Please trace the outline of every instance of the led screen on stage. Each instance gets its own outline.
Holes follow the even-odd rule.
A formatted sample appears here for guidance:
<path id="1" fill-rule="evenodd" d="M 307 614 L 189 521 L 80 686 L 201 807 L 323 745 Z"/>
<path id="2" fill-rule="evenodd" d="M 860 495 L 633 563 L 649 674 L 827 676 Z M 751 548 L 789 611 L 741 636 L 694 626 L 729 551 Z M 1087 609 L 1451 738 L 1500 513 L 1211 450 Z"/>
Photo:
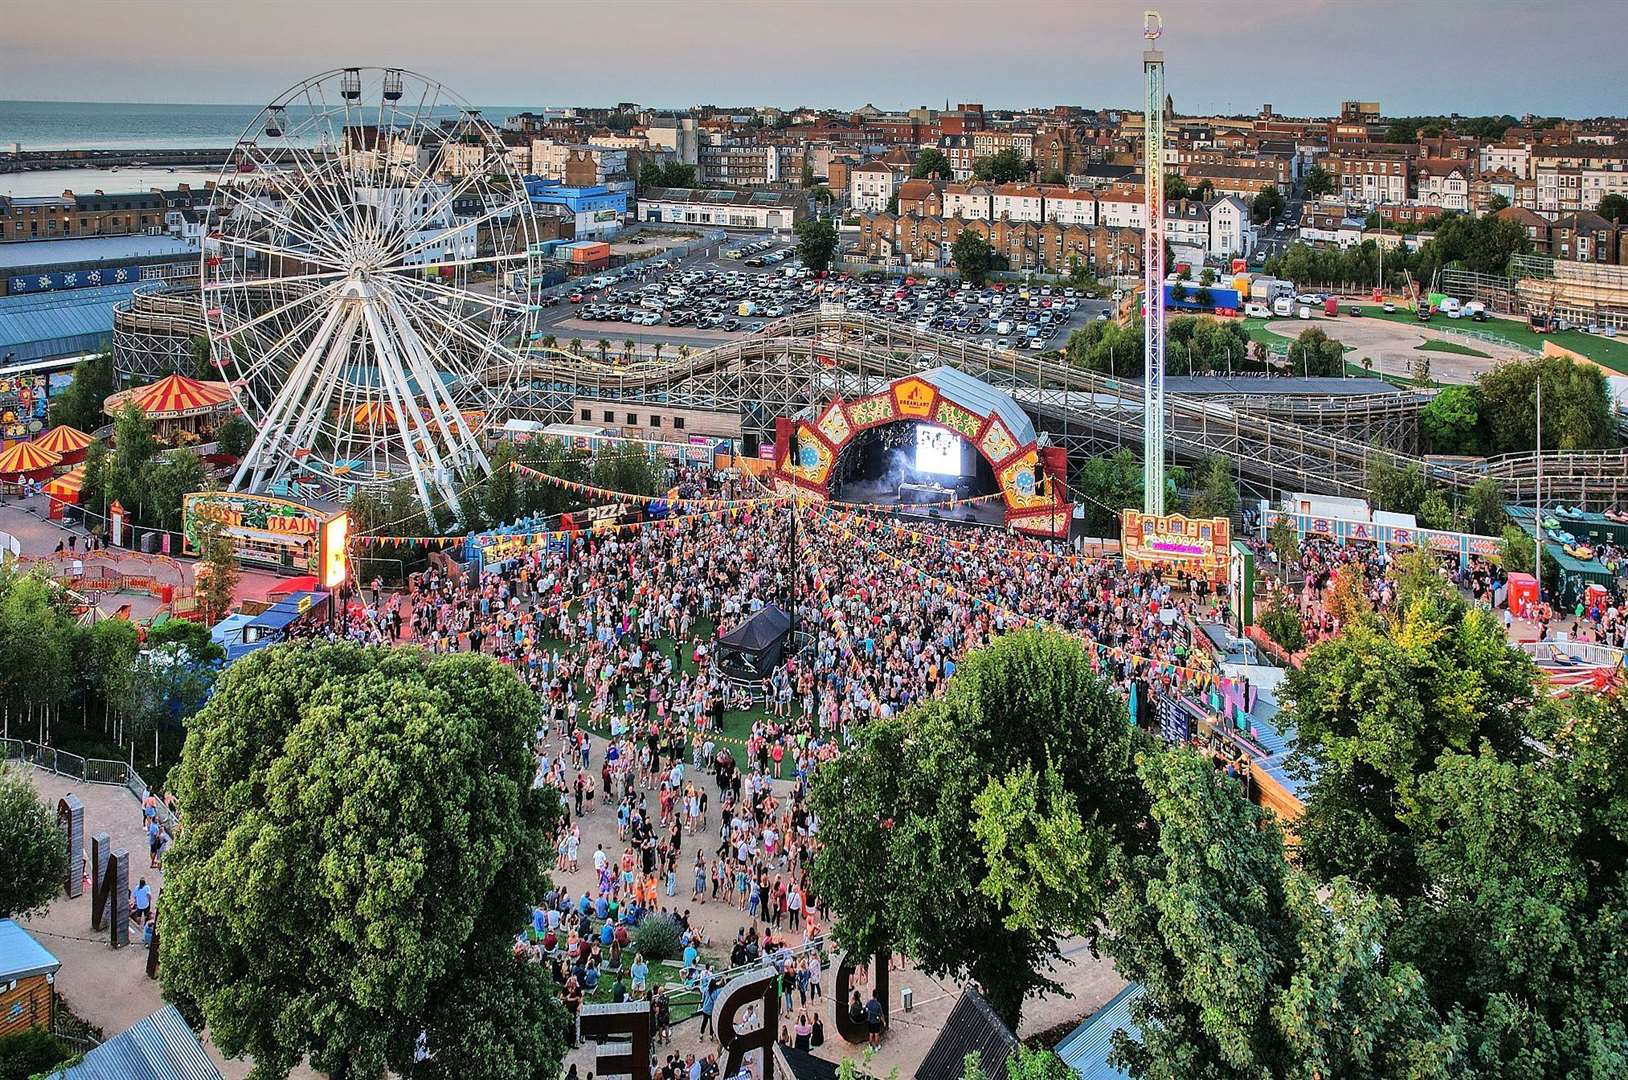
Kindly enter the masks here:
<path id="1" fill-rule="evenodd" d="M 947 430 L 926 425 L 917 425 L 916 432 L 915 468 L 918 472 L 946 476 L 965 476 L 962 438 Z"/>

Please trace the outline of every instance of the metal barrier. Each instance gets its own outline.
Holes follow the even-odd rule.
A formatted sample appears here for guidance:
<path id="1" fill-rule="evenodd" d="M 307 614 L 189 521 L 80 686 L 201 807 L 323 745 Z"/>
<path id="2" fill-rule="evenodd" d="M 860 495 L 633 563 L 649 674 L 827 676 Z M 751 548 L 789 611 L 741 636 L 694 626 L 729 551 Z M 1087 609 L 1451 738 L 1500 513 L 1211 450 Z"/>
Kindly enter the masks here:
<path id="1" fill-rule="evenodd" d="M 70 777 L 83 782 L 124 786 L 139 800 L 151 789 L 141 775 L 126 763 L 104 759 L 89 759 L 46 745 L 27 740 L 0 738 L 0 760 L 16 760 L 45 770 L 57 775 Z M 161 802 L 157 808 L 160 822 L 173 827 L 177 819 Z"/>

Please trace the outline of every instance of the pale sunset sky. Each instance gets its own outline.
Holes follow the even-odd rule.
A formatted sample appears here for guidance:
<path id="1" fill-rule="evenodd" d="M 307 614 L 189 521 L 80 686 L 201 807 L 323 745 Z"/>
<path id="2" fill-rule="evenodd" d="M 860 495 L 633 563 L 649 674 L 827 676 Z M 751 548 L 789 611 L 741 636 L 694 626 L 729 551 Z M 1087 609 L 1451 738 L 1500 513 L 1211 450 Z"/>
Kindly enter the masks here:
<path id="1" fill-rule="evenodd" d="M 1387 115 L 1433 112 L 1594 115 L 1625 111 L 1621 77 L 1628 68 L 1628 0 L 1016 0 L 624 0 L 0 0 L 0 98 L 255 104 L 308 74 L 338 66 L 404 66 L 436 78 L 477 104 L 533 107 L 630 101 L 674 108 L 700 103 L 903 107 L 973 101 L 1000 108 L 1061 103 L 1134 108 L 1139 101 L 1142 8 L 1157 5 L 1164 14 L 1168 85 L 1180 112 L 1252 113 L 1265 101 L 1287 114 L 1330 114 L 1342 99 L 1379 100 Z"/>

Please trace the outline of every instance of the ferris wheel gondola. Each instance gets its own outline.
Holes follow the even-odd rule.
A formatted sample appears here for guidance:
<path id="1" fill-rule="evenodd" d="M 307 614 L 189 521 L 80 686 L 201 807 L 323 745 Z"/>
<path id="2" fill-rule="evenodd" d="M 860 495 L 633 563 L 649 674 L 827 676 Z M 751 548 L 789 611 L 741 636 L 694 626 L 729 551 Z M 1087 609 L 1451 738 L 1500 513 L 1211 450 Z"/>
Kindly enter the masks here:
<path id="1" fill-rule="evenodd" d="M 398 69 L 344 68 L 302 81 L 268 105 L 245 130 L 214 191 L 204 230 L 201 282 L 210 346 L 256 436 L 233 481 L 236 488 L 262 491 L 298 472 L 343 487 L 410 479 L 427 510 L 442 505 L 457 515 L 460 476 L 490 469 L 481 444 L 487 417 L 500 415 L 519 367 L 506 341 L 523 342 L 535 328 L 537 311 L 524 300 L 498 299 L 498 279 L 528 281 L 538 274 L 537 225 L 526 190 L 497 134 L 468 104 L 431 79 Z M 357 423 L 357 417 L 386 414 L 402 418 L 394 425 Z"/>

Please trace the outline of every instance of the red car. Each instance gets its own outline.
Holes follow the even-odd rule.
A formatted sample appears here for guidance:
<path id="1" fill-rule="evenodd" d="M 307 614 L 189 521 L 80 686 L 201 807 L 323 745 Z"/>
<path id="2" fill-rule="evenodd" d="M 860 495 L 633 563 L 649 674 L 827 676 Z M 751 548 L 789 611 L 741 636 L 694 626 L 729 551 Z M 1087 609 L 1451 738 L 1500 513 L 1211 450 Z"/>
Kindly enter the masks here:
<path id="1" fill-rule="evenodd" d="M 580 304 L 584 298 L 582 292 L 571 293 L 568 299 L 571 304 Z"/>

